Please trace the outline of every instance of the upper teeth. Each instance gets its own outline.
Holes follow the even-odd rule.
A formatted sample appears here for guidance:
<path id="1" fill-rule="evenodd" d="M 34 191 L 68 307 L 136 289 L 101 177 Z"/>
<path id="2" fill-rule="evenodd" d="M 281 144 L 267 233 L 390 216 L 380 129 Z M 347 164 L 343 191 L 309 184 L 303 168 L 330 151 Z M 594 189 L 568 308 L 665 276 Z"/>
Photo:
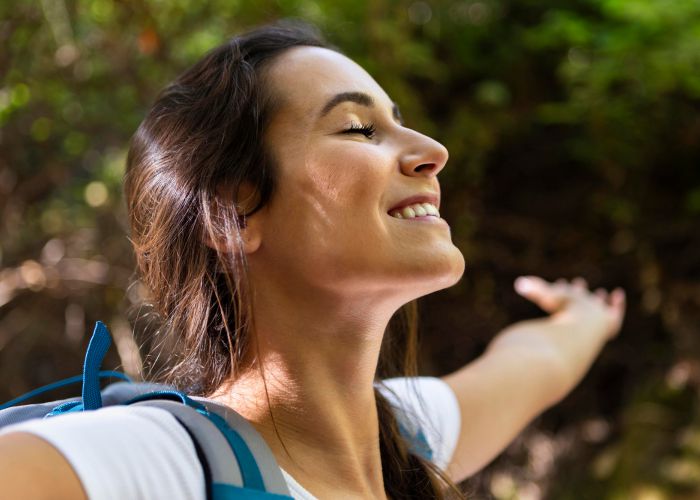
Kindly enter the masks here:
<path id="1" fill-rule="evenodd" d="M 390 212 L 390 216 L 402 219 L 407 219 L 427 215 L 439 217 L 440 215 L 438 210 L 432 203 L 418 203 L 406 206 L 400 209 L 393 210 Z"/>

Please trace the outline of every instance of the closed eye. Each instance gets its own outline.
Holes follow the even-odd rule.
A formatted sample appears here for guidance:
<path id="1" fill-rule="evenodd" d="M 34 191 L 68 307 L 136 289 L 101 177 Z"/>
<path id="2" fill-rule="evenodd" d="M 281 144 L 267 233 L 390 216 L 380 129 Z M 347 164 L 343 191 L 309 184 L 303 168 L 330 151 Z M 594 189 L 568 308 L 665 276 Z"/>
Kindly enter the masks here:
<path id="1" fill-rule="evenodd" d="M 342 132 L 343 134 L 359 133 L 364 135 L 368 138 L 371 139 L 375 136 L 376 129 L 373 123 L 362 124 L 358 124 L 353 122 L 350 127 Z"/>

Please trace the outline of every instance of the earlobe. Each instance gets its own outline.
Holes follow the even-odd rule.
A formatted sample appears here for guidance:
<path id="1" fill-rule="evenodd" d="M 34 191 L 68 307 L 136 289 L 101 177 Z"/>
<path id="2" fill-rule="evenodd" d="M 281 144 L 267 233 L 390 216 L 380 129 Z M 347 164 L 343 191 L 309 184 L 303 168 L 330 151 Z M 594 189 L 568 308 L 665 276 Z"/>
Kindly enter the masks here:
<path id="1" fill-rule="evenodd" d="M 260 226 L 260 217 L 253 217 L 251 218 L 246 218 L 244 224 L 241 224 L 241 239 L 243 243 L 243 250 L 246 255 L 250 255 L 256 252 L 260 247 L 262 240 L 262 232 Z"/>

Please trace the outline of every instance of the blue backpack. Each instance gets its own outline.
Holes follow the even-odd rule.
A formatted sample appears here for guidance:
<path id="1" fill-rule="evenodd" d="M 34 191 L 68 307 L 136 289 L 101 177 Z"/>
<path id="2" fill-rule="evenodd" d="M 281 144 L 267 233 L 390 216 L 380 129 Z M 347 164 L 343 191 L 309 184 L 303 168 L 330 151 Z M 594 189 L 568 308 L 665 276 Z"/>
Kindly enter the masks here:
<path id="1" fill-rule="evenodd" d="M 88 346 L 83 367 L 83 374 L 56 382 L 29 392 L 0 406 L 0 428 L 34 418 L 54 418 L 73 412 L 96 410 L 102 407 L 116 405 L 146 405 L 168 410 L 186 430 L 192 439 L 201 462 L 205 477 L 207 500 L 279 500 L 292 498 L 281 470 L 267 444 L 250 423 L 243 417 L 229 408 L 198 397 L 191 397 L 167 385 L 145 382 L 134 383 L 123 373 L 112 371 L 100 371 L 101 364 L 111 343 L 111 337 L 106 326 L 98 320 Z M 410 444 L 412 451 L 430 460 L 432 453 L 422 430 L 412 425 L 405 415 L 397 413 L 399 428 Z M 82 381 L 82 395 L 78 397 L 36 404 L 17 406 L 29 399 L 55 389 Z M 101 390 L 100 381 L 105 378 L 123 379 Z"/>
<path id="2" fill-rule="evenodd" d="M 292 498 L 283 475 L 269 447 L 249 422 L 231 409 L 201 398 L 191 397 L 167 385 L 143 382 L 134 384 L 124 373 L 99 370 L 111 342 L 109 331 L 103 323 L 98 320 L 88 346 L 82 375 L 62 380 L 32 391 L 0 406 L 0 427 L 35 418 L 58 418 L 67 413 L 93 410 L 112 405 L 146 405 L 168 410 L 186 430 L 192 438 L 204 471 L 208 500 L 267 500 Z M 17 406 L 27 400 L 51 390 L 82 381 L 82 395 L 78 397 L 45 403 Z M 104 378 L 119 378 L 125 381 L 113 383 L 101 391 L 100 380 Z"/>

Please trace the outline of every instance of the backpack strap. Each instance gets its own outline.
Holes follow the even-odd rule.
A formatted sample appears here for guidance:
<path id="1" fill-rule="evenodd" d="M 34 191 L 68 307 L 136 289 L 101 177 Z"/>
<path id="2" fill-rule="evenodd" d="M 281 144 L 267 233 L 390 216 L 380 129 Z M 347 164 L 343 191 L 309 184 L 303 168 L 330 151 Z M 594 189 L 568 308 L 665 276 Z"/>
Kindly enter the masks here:
<path id="1" fill-rule="evenodd" d="M 111 337 L 107 328 L 103 322 L 97 321 L 87 349 L 83 368 L 82 405 L 84 410 L 92 410 L 102 407 L 102 403 L 99 373 L 102 362 L 111 344 Z"/>
<path id="2" fill-rule="evenodd" d="M 208 470 L 210 482 L 208 492 L 212 500 L 243 499 L 290 499 L 291 495 L 278 465 L 270 449 L 250 423 L 234 411 L 211 402 L 203 400 L 195 401 L 185 395 L 181 402 L 163 399 L 166 395 L 162 391 L 145 395 L 132 404 L 150 406 L 163 409 L 171 413 L 188 432 L 199 448 L 205 461 L 202 465 Z"/>
<path id="3" fill-rule="evenodd" d="M 188 430 L 191 436 L 198 444 L 206 460 L 212 483 L 228 483 L 238 486 L 244 486 L 242 474 L 236 456 L 231 448 L 222 438 L 221 433 L 214 423 L 197 411 L 180 403 L 158 399 L 134 403 L 134 406 L 149 406 L 164 409 L 174 416 L 182 426 Z"/>
<path id="4" fill-rule="evenodd" d="M 47 416 L 56 416 L 64 413 L 98 409 L 104 404 L 145 405 L 161 408 L 171 413 L 192 438 L 198 451 L 206 463 L 201 464 L 207 473 L 207 495 L 213 500 L 292 499 L 284 478 L 270 449 L 250 423 L 233 410 L 201 398 L 196 400 L 170 387 L 158 384 L 138 383 L 114 383 L 104 391 L 100 392 L 99 370 L 111 342 L 109 331 L 103 323 L 97 321 L 84 361 L 82 398 L 66 401 L 55 407 Z"/>
<path id="5" fill-rule="evenodd" d="M 410 430 L 402 421 L 402 416 L 397 414 L 397 421 L 400 433 L 404 439 L 408 442 L 410 451 L 414 454 L 418 455 L 428 461 L 432 461 L 434 457 L 433 451 L 430 446 L 422 428 L 416 427 Z"/>
<path id="6" fill-rule="evenodd" d="M 83 381 L 83 375 L 77 375 L 75 376 L 66 378 L 46 385 L 30 391 L 20 396 L 0 405 L 0 411 L 19 405 L 24 402 L 35 397 L 46 393 L 69 385 L 76 384 Z M 97 371 L 99 372 L 95 375 L 101 379 L 108 378 L 116 378 L 131 381 L 131 379 L 126 375 L 120 372 L 112 371 Z"/>
<path id="7" fill-rule="evenodd" d="M 249 451 L 252 459 L 257 465 L 261 473 L 264 489 L 268 492 L 281 495 L 291 496 L 286 481 L 278 464 L 271 450 L 265 441 L 249 421 L 232 409 L 203 398 L 194 398 L 206 407 L 211 417 L 216 416 L 219 421 L 238 434 Z"/>

